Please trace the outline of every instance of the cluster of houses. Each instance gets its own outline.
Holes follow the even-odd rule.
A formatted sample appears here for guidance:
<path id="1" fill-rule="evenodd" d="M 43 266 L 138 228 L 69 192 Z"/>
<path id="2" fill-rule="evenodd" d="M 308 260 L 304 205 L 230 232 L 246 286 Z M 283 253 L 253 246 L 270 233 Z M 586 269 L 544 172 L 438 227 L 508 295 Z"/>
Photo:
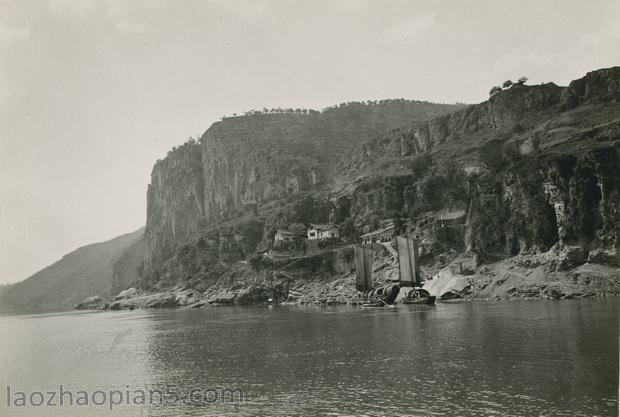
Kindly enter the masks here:
<path id="1" fill-rule="evenodd" d="M 299 232 L 295 232 L 281 229 L 277 230 L 274 236 L 274 243 L 277 245 L 283 243 L 295 242 L 306 238 L 309 240 L 322 240 L 340 238 L 340 233 L 339 228 L 334 224 L 310 224 L 305 233 Z M 362 243 L 367 244 L 387 242 L 391 241 L 394 237 L 396 233 L 396 227 L 393 219 L 388 219 L 381 222 L 380 229 L 367 233 L 361 236 Z"/>
<path id="2" fill-rule="evenodd" d="M 328 224 L 310 224 L 305 232 L 294 232 L 287 230 L 277 230 L 274 237 L 274 242 L 277 246 L 279 243 L 300 241 L 305 238 L 309 240 L 322 240 L 340 238 L 340 233 L 339 228 L 334 223 Z M 361 243 L 366 245 L 389 242 L 395 238 L 396 234 L 396 226 L 395 219 L 386 219 L 380 222 L 378 230 L 371 231 L 360 236 Z M 466 214 L 464 210 L 442 210 L 433 217 L 433 221 L 441 228 L 448 227 L 463 227 Z"/>

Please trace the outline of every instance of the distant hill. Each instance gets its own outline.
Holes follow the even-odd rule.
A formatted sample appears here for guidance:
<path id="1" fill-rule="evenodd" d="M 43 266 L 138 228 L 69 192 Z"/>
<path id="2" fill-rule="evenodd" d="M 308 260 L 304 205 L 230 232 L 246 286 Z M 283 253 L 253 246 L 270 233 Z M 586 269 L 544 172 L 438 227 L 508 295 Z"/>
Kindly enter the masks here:
<path id="1" fill-rule="evenodd" d="M 105 242 L 88 245 L 80 248 L 66 255 L 62 259 L 40 271 L 23 281 L 3 288 L 0 292 L 0 313 L 11 313 L 34 312 L 72 309 L 77 303 L 90 296 L 97 295 L 106 295 L 111 291 L 113 274 L 113 266 L 126 250 L 143 237 L 144 228 L 132 233 L 125 234 Z"/>
<path id="2" fill-rule="evenodd" d="M 0 287 L 0 297 L 1 297 L 3 293 L 7 292 L 13 285 L 14 284 L 1 284 Z"/>

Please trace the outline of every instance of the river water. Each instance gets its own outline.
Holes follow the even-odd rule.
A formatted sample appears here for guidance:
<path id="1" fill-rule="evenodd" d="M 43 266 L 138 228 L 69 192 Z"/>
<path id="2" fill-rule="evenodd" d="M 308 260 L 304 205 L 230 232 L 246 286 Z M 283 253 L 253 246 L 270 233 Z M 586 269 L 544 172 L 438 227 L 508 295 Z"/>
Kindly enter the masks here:
<path id="1" fill-rule="evenodd" d="M 331 416 L 359 415 L 464 416 L 470 415 L 525 416 L 595 415 L 616 416 L 618 412 L 619 298 L 584 300 L 440 303 L 435 307 L 419 306 L 373 309 L 352 307 L 312 308 L 225 307 L 217 308 L 146 310 L 123 312 L 50 314 L 0 317 L 0 416 L 218 416 L 222 415 Z M 62 390 L 63 404 L 58 401 Z"/>

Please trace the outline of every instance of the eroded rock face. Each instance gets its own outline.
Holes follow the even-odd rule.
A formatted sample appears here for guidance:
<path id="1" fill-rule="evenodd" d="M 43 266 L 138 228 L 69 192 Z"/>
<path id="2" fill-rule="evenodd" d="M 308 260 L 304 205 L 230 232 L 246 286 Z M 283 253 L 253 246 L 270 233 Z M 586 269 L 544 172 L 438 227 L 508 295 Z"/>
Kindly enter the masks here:
<path id="1" fill-rule="evenodd" d="M 202 159 L 200 145 L 194 141 L 183 145 L 171 151 L 165 159 L 157 161 L 153 169 L 147 193 L 147 218 L 144 242 L 145 246 L 145 265 L 147 269 L 152 266 L 154 259 L 171 256 L 178 242 L 192 237 L 199 228 L 201 220 L 205 218 L 204 201 L 204 187 Z"/>
<path id="2" fill-rule="evenodd" d="M 589 251 L 595 251 L 592 258 L 613 262 L 618 244 L 620 199 L 620 133 L 618 93 L 620 71 L 620 67 L 591 72 L 567 88 L 549 84 L 538 86 L 516 86 L 492 97 L 489 101 L 397 132 L 392 138 L 382 137 L 370 142 L 344 171 L 359 178 L 349 195 L 352 214 L 358 218 L 391 217 L 395 214 L 409 217 L 408 233 L 419 240 L 422 258 L 449 257 L 463 250 L 480 254 L 482 260 L 546 251 L 556 244 L 582 247 L 587 258 Z M 441 220 L 441 212 L 465 210 L 467 214 L 464 222 Z M 562 104 L 569 89 L 579 96 L 576 107 L 568 111 Z M 381 172 L 385 174 L 363 177 L 362 172 Z M 389 164 L 384 162 L 386 155 L 392 157 Z"/>
<path id="3" fill-rule="evenodd" d="M 179 276 L 206 285 L 226 273 L 234 262 L 246 262 L 268 237 L 271 229 L 300 221 L 294 210 L 283 204 L 295 196 L 321 196 L 320 210 L 307 203 L 309 211 L 321 211 L 321 217 L 353 229 L 351 236 L 379 227 L 380 219 L 398 218 L 403 220 L 397 229 L 419 240 L 422 260 L 438 267 L 465 253 L 475 255 L 476 262 L 461 265 L 454 272 L 472 274 L 479 264 L 522 254 L 543 253 L 558 245 L 558 269 L 573 268 L 590 259 L 612 263 L 617 256 L 620 200 L 620 131 L 618 93 L 620 67 L 593 72 L 563 88 L 552 83 L 535 86 L 517 85 L 491 97 L 488 101 L 427 120 L 414 120 L 405 127 L 378 133 L 376 127 L 388 114 L 364 112 L 343 119 L 337 113 L 267 114 L 230 118 L 214 124 L 198 142 L 182 145 L 155 165 L 148 193 L 147 227 L 144 244 L 146 276 L 154 283 L 174 284 Z M 394 120 L 404 126 L 406 117 L 402 114 Z"/>
<path id="4" fill-rule="evenodd" d="M 585 102 L 599 102 L 620 101 L 620 67 L 614 67 L 590 72 L 580 79 L 572 81 L 566 90 L 562 93 L 561 102 L 561 108 L 565 110 L 573 108 Z"/>
<path id="5" fill-rule="evenodd" d="M 616 247 L 618 243 L 618 225 L 620 208 L 620 160 L 617 146 L 600 148 L 588 154 L 576 156 L 570 155 L 551 161 L 544 171 L 545 180 L 544 185 L 545 194 L 553 207 L 557 221 L 559 238 L 562 243 L 571 244 L 578 242 L 585 244 L 597 243 L 605 247 Z"/>
<path id="6" fill-rule="evenodd" d="M 419 123 L 412 128 L 402 129 L 392 138 L 380 138 L 365 144 L 356 156 L 356 160 L 363 160 L 387 153 L 396 156 L 404 156 L 424 153 L 443 143 L 462 140 L 463 136 L 477 132 L 484 129 L 497 129 L 518 123 L 523 117 L 536 112 L 548 111 L 558 104 L 562 93 L 565 89 L 552 83 L 534 86 L 515 85 L 511 88 L 493 96 L 487 101 L 425 122 Z"/>
<path id="7" fill-rule="evenodd" d="M 212 222 L 232 218 L 247 213 L 252 213 L 258 205 L 301 192 L 315 191 L 324 184 L 326 176 L 326 167 L 323 162 L 303 151 L 296 154 L 297 150 L 295 145 L 290 150 L 282 141 L 284 137 L 299 135 L 298 131 L 305 129 L 305 120 L 292 119 L 282 127 L 274 118 L 267 116 L 252 116 L 247 119 L 217 122 L 207 131 L 201 141 L 201 145 L 204 186 L 204 204 L 207 220 Z M 274 134 L 273 142 L 268 135 Z"/>
<path id="8" fill-rule="evenodd" d="M 455 110 L 461 106 L 394 100 L 375 104 L 357 103 L 343 105 L 320 112 L 315 111 L 250 114 L 245 116 L 226 118 L 212 125 L 197 142 L 191 141 L 170 151 L 168 156 L 155 164 L 147 194 L 147 222 L 144 243 L 144 266 L 148 276 L 165 260 L 175 256 L 175 250 L 204 232 L 230 220 L 245 217 L 255 217 L 264 206 L 292 196 L 320 191 L 331 183 L 330 172 L 334 163 L 340 159 L 347 148 L 369 139 L 379 131 L 401 125 L 413 120 L 423 120 Z M 217 239 L 222 243 L 228 239 Z"/>
<path id="9" fill-rule="evenodd" d="M 486 258 L 490 256 L 507 256 L 548 251 L 554 244 L 583 246 L 586 252 L 600 248 L 602 254 L 618 246 L 620 211 L 620 143 L 613 146 L 605 146 L 575 154 L 553 154 L 539 153 L 506 163 L 482 175 L 467 178 L 465 172 L 436 171 L 430 176 L 419 178 L 411 175 L 387 178 L 358 187 L 351 197 L 353 214 L 359 217 L 378 212 L 378 217 L 393 217 L 389 213 L 407 214 L 411 221 L 402 229 L 420 241 L 420 253 L 422 257 L 454 251 L 475 252 Z M 447 213 L 467 213 L 454 218 L 443 219 L 442 214 Z"/>
<path id="10" fill-rule="evenodd" d="M 618 147 L 608 147 L 577 155 L 550 155 L 526 164 L 527 170 L 515 171 L 507 170 L 500 174 L 501 183 L 496 184 L 498 188 L 484 205 L 475 200 L 470 206 L 471 211 L 468 220 L 470 241 L 468 247 L 473 250 L 504 252 L 508 254 L 529 253 L 548 250 L 554 244 L 583 246 L 586 251 L 600 247 L 609 248 L 615 247 L 618 242 L 618 209 L 620 205 L 619 168 Z M 492 242 L 496 244 L 495 248 L 487 245 Z"/>

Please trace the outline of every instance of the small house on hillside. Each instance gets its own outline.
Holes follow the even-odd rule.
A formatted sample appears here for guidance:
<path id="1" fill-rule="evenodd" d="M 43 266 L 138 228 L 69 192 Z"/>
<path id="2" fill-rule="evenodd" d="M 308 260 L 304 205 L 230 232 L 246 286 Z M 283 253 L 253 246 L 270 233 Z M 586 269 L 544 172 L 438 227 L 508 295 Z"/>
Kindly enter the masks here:
<path id="1" fill-rule="evenodd" d="M 289 242 L 293 242 L 299 240 L 303 238 L 303 234 L 301 234 L 282 229 L 278 229 L 280 230 L 277 230 L 274 236 L 274 244 L 277 245 L 280 243 Z"/>
<path id="2" fill-rule="evenodd" d="M 307 230 L 307 238 L 310 240 L 322 240 L 332 238 L 339 238 L 339 231 L 338 227 L 333 224 L 310 224 L 310 226 Z"/>
<path id="3" fill-rule="evenodd" d="M 386 227 L 367 233 L 361 236 L 362 242 L 363 244 L 367 244 L 387 242 L 391 241 L 395 235 L 396 229 L 394 223 Z"/>

